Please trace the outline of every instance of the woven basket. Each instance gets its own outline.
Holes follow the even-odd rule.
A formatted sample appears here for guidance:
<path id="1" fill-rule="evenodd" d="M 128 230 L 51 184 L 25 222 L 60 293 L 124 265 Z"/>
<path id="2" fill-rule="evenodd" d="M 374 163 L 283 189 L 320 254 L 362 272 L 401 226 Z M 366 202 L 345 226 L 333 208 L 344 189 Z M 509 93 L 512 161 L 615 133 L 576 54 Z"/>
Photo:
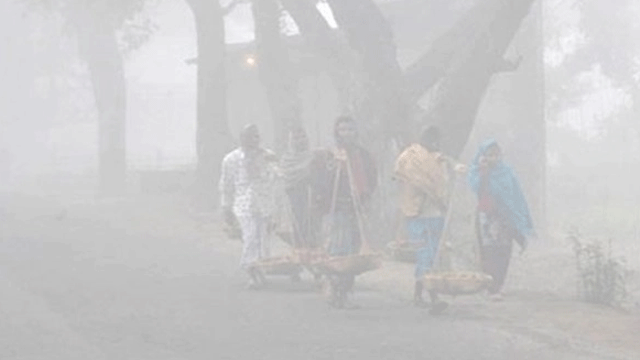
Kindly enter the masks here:
<path id="1" fill-rule="evenodd" d="M 259 261 L 251 266 L 261 271 L 267 275 L 285 275 L 287 276 L 299 274 L 302 270 L 302 266 L 298 260 L 294 257 L 290 256 L 285 256 L 281 257 L 277 257 L 265 259 Z"/>
<path id="2" fill-rule="evenodd" d="M 389 252 L 392 258 L 396 261 L 408 263 L 416 263 L 416 248 L 412 244 L 404 242 L 400 243 L 394 241 L 387 245 L 387 249 Z"/>
<path id="3" fill-rule="evenodd" d="M 321 261 L 314 263 L 312 267 L 316 268 L 319 272 L 327 274 L 357 275 L 380 268 L 382 263 L 382 254 L 357 254 L 359 255 L 339 256 L 329 257 Z"/>
<path id="4" fill-rule="evenodd" d="M 479 272 L 442 272 L 440 273 L 429 273 L 424 276 L 423 281 L 425 289 L 442 294 L 457 296 L 455 295 L 469 295 L 478 293 L 486 289 L 492 281 L 492 277 L 486 274 Z"/>
<path id="5" fill-rule="evenodd" d="M 311 265 L 325 260 L 329 257 L 325 251 L 321 248 L 298 248 L 293 251 L 293 256 L 300 264 L 307 265 Z"/>

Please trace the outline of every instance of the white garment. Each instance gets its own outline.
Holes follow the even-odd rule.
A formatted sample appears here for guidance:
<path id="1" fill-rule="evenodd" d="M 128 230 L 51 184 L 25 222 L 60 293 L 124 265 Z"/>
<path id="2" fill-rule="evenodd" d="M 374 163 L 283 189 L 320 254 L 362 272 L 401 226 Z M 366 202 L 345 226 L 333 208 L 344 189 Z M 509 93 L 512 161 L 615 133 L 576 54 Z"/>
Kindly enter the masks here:
<path id="1" fill-rule="evenodd" d="M 223 161 L 219 187 L 221 198 L 221 204 L 223 208 L 232 208 L 237 217 L 253 215 L 264 216 L 271 216 L 276 208 L 276 193 L 277 167 L 276 163 L 266 159 L 270 152 L 264 151 L 252 159 L 248 159 L 244 151 L 239 148 L 226 155 Z"/>
<path id="2" fill-rule="evenodd" d="M 243 250 L 240 262 L 241 267 L 247 268 L 257 261 L 270 256 L 270 246 L 273 229 L 273 220 L 276 210 L 279 191 L 278 182 L 279 178 L 276 161 L 270 161 L 266 158 L 273 155 L 265 150 L 254 157 L 248 158 L 242 149 L 238 148 L 226 155 L 223 161 L 219 187 L 221 198 L 221 204 L 223 208 L 232 208 L 242 231 L 243 243 Z"/>
<path id="3" fill-rule="evenodd" d="M 272 233 L 272 222 L 269 217 L 251 216 L 239 216 L 238 219 L 242 232 L 243 242 L 243 249 L 240 261 L 240 267 L 246 269 L 257 261 L 270 257 L 270 249 Z"/>

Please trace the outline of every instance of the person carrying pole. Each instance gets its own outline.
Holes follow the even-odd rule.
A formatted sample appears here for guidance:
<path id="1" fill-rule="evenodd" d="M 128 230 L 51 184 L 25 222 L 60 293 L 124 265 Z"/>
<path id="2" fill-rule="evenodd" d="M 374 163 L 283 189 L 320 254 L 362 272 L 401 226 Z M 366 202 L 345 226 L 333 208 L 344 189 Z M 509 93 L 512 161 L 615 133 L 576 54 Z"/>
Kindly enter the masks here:
<path id="1" fill-rule="evenodd" d="M 425 302 L 422 296 L 424 287 L 422 279 L 433 268 L 444 226 L 448 205 L 450 181 L 449 171 L 450 167 L 448 158 L 441 153 L 440 148 L 441 134 L 437 127 L 431 126 L 422 131 L 419 143 L 412 144 L 400 154 L 396 161 L 394 172 L 395 178 L 401 182 L 400 209 L 405 218 L 405 224 L 409 242 L 415 249 L 416 259 L 415 274 L 414 305 L 423 308 L 430 308 L 431 312 L 435 314 L 440 313 L 448 307 L 447 303 L 439 299 L 436 291 L 430 291 L 431 304 Z M 457 165 L 455 170 L 464 171 L 463 166 Z"/>

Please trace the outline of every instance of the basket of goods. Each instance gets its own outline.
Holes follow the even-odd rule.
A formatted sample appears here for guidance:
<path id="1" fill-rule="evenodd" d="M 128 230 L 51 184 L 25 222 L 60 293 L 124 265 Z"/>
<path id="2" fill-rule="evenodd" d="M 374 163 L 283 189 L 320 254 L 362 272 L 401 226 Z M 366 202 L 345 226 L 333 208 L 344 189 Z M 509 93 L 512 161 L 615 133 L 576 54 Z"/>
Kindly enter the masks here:
<path id="1" fill-rule="evenodd" d="M 476 239 L 474 239 L 475 225 L 470 219 L 465 212 L 472 208 L 464 199 L 466 184 L 455 180 L 453 191 L 450 197 L 443 230 L 435 257 L 435 268 L 423 276 L 422 280 L 425 290 L 433 291 L 440 294 L 455 296 L 464 295 L 472 295 L 486 290 L 493 280 L 491 276 L 481 271 L 480 250 Z"/>
<path id="2" fill-rule="evenodd" d="M 401 242 L 397 241 L 393 241 L 387 245 L 387 251 L 395 261 L 410 263 L 415 263 L 416 259 L 416 246 L 408 242 L 404 241 Z"/>
<path id="3" fill-rule="evenodd" d="M 451 271 L 447 272 L 443 272 L 427 273 L 423 278 L 423 284 L 426 289 L 442 294 L 455 296 L 462 295 L 470 295 L 475 294 L 487 289 L 492 281 L 492 277 L 481 272 L 469 271 Z"/>
<path id="4" fill-rule="evenodd" d="M 343 170 L 345 167 L 349 186 L 350 193 L 347 195 L 350 199 L 353 211 L 353 219 L 352 228 L 332 231 L 336 229 L 330 229 L 329 234 L 345 232 L 352 234 L 356 231 L 358 239 L 354 238 L 344 239 L 337 239 L 329 237 L 326 246 L 327 249 L 333 249 L 335 244 L 338 247 L 350 243 L 352 244 L 347 246 L 349 250 L 341 249 L 337 251 L 328 251 L 327 255 L 312 263 L 312 266 L 320 272 L 329 275 L 357 275 L 380 268 L 382 264 L 382 253 L 372 251 L 369 245 L 368 239 L 366 235 L 364 222 L 363 209 L 360 199 L 360 195 L 354 190 L 357 188 L 350 161 L 345 155 L 341 156 L 342 165 L 337 167 L 333 189 L 333 193 L 331 207 L 331 215 L 334 220 L 332 226 L 336 227 L 335 213 L 340 177 Z M 353 244 L 360 242 L 363 245 L 359 247 Z M 345 225 L 343 219 L 341 227 Z"/>
<path id="5" fill-rule="evenodd" d="M 382 263 L 382 255 L 378 253 L 367 253 L 369 254 L 360 253 L 360 254 L 341 256 L 333 256 L 324 258 L 324 259 L 313 264 L 313 267 L 326 274 L 342 274 L 357 275 L 380 268 Z"/>
<path id="6" fill-rule="evenodd" d="M 293 276 L 299 274 L 302 270 L 302 266 L 296 257 L 291 255 L 286 255 L 288 256 L 273 257 L 260 260 L 254 263 L 252 267 L 266 275 L 272 275 Z"/>

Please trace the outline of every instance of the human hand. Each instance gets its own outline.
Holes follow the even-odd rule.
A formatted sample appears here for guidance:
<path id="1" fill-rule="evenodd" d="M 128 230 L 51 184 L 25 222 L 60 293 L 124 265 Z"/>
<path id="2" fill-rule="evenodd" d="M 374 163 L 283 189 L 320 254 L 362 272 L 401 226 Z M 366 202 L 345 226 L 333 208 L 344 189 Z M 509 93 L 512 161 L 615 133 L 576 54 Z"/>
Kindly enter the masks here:
<path id="1" fill-rule="evenodd" d="M 234 213 L 233 212 L 232 208 L 228 207 L 230 208 L 224 208 L 223 210 L 223 214 L 224 220 L 227 225 L 232 226 L 236 223 L 236 218 Z"/>
<path id="2" fill-rule="evenodd" d="M 454 167 L 454 171 L 462 174 L 467 172 L 467 166 L 464 164 L 456 164 Z"/>
<path id="3" fill-rule="evenodd" d="M 339 161 L 347 161 L 347 154 L 346 150 L 342 149 L 339 149 L 335 151 L 335 159 Z"/>
<path id="4" fill-rule="evenodd" d="M 525 254 L 525 253 L 527 249 L 527 245 L 525 244 L 520 248 L 519 255 L 522 256 Z"/>
<path id="5" fill-rule="evenodd" d="M 527 238 L 524 238 L 523 240 L 519 242 L 520 248 L 520 252 L 518 253 L 522 256 L 526 251 L 528 249 L 529 241 Z"/>
<path id="6" fill-rule="evenodd" d="M 485 168 L 488 167 L 489 163 L 486 157 L 484 156 L 480 156 L 478 163 L 481 168 Z"/>

